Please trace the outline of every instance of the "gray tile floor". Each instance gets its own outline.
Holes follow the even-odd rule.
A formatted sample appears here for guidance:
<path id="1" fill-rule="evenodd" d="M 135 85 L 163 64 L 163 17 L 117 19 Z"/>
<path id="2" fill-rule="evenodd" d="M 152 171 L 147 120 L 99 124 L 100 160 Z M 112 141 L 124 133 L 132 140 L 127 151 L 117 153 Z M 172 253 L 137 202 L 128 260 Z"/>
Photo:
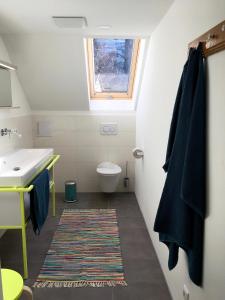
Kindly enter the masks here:
<path id="1" fill-rule="evenodd" d="M 50 214 L 39 237 L 34 235 L 30 224 L 28 225 L 27 232 L 28 259 L 29 269 L 29 278 L 25 283 L 31 286 L 37 276 L 42 265 L 47 251 L 49 249 L 51 241 L 62 212 L 63 208 L 116 208 L 118 220 L 123 260 L 125 272 L 125 277 L 128 284 L 128 287 L 80 288 L 34 288 L 34 300 L 55 300 L 59 299 L 100 300 L 170 300 L 171 298 L 156 256 L 143 219 L 134 194 L 132 193 L 117 193 L 109 195 L 98 193 L 79 193 L 77 203 L 69 204 L 63 201 L 64 194 L 57 194 L 57 215 L 54 219 Z M 9 230 L 0 240 L 0 255 L 3 267 L 11 268 L 22 273 L 21 248 L 21 243 L 20 232 L 16 230 Z"/>

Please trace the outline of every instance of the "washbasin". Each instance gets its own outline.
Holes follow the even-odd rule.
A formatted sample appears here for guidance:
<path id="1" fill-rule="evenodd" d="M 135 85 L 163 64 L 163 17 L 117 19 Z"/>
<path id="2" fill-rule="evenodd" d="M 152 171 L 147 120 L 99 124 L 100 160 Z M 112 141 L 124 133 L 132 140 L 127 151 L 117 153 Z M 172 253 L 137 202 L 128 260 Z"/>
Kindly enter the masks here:
<path id="1" fill-rule="evenodd" d="M 20 149 L 12 152 L 4 156 L 0 156 L 0 185 L 5 187 L 10 186 L 25 186 L 30 180 L 33 177 L 37 174 L 42 166 L 44 166 L 54 153 L 53 149 L 50 148 L 46 149 Z"/>

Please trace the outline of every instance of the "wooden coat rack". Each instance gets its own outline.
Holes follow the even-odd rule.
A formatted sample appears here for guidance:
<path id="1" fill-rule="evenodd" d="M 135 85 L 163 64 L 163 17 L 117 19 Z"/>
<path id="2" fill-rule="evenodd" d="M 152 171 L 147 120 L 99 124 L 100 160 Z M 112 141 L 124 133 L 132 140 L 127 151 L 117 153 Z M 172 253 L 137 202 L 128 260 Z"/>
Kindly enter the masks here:
<path id="1" fill-rule="evenodd" d="M 225 19 L 224 21 L 220 23 L 202 35 L 195 39 L 195 40 L 188 44 L 189 48 L 196 48 L 200 42 L 203 44 L 203 51 L 204 57 L 207 57 L 211 55 L 220 51 L 225 50 Z"/>

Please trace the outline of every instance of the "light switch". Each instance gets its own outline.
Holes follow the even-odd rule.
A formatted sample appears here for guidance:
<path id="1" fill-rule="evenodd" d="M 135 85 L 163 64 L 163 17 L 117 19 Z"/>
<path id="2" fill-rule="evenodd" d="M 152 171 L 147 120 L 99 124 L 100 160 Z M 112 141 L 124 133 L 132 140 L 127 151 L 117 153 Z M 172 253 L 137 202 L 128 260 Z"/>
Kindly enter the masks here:
<path id="1" fill-rule="evenodd" d="M 103 135 L 117 135 L 118 133 L 118 127 L 117 123 L 101 123 L 100 126 L 100 134 Z"/>

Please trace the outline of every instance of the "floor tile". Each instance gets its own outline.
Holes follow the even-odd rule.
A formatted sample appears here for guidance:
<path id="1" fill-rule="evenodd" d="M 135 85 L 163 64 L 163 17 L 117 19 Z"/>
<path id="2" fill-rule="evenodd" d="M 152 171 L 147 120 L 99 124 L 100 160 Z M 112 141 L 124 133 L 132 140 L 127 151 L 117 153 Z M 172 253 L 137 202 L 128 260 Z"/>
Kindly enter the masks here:
<path id="1" fill-rule="evenodd" d="M 44 225 L 40 235 L 35 236 L 30 222 L 27 228 L 27 242 L 29 273 L 29 278 L 25 282 L 28 286 L 32 286 L 43 264 L 47 252 L 50 246 L 57 225 L 64 208 L 84 209 L 99 208 L 115 208 L 117 212 L 118 223 L 121 242 L 121 248 L 126 280 L 128 285 L 127 287 L 117 287 L 111 288 L 107 287 L 101 288 L 33 288 L 34 296 L 34 300 L 72 300 L 76 299 L 83 300 L 164 300 L 171 300 L 170 295 L 155 252 L 137 202 L 134 193 L 116 193 L 112 194 L 94 193 L 79 193 L 77 199 L 77 203 L 65 203 L 63 193 L 57 194 L 56 217 L 52 217 L 51 205 L 49 211 L 49 215 Z M 0 255 L 2 262 L 2 266 L 14 269 L 22 274 L 21 235 L 19 230 L 8 230 L 4 236 L 0 239 Z M 21 299 L 25 300 L 25 296 Z"/>
<path id="2" fill-rule="evenodd" d="M 138 283 L 126 288 L 120 287 L 113 289 L 113 300 L 171 300 L 170 294 L 169 293 L 167 289 L 167 287 L 163 287 L 160 283 L 155 284 L 151 283 Z"/>

